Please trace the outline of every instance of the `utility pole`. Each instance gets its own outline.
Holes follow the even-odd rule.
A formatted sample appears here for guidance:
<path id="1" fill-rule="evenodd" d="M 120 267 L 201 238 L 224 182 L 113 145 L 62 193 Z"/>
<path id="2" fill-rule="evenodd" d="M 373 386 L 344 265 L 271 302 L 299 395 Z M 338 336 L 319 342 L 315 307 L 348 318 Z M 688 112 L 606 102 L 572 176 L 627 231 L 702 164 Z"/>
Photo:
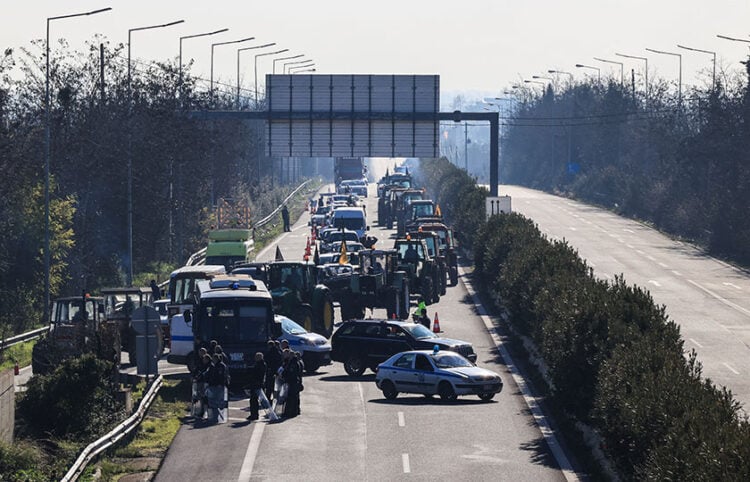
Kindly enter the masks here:
<path id="1" fill-rule="evenodd" d="M 103 106 L 105 102 L 105 81 L 104 58 L 104 44 L 100 42 L 100 90 L 101 102 Z"/>
<path id="2" fill-rule="evenodd" d="M 466 172 L 468 173 L 468 146 L 469 142 L 468 135 L 468 123 L 466 122 L 464 123 L 465 131 L 465 158 L 464 167 Z"/>

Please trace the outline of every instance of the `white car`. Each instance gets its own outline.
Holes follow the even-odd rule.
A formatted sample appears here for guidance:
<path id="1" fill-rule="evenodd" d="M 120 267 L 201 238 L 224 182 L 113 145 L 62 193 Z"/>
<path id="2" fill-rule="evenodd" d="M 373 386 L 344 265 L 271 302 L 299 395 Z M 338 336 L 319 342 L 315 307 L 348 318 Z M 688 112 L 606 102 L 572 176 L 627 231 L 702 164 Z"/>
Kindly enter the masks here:
<path id="1" fill-rule="evenodd" d="M 292 320 L 284 316 L 279 315 L 275 315 L 276 321 L 281 323 L 282 334 L 277 340 L 288 340 L 291 349 L 302 353 L 302 359 L 304 363 L 306 372 L 311 373 L 315 372 L 322 366 L 331 365 L 331 351 L 332 347 L 329 341 L 324 337 L 318 334 L 308 332 L 301 326 Z"/>
<path id="2" fill-rule="evenodd" d="M 481 400 L 488 401 L 503 389 L 503 383 L 499 375 L 489 370 L 478 367 L 459 354 L 452 351 L 441 351 L 436 347 L 433 351 L 421 350 L 398 353 L 379 365 L 377 370 L 376 383 L 387 399 L 394 400 L 400 392 L 422 394 L 429 397 L 437 394 L 445 401 L 453 401 L 460 395 L 478 395 Z"/>

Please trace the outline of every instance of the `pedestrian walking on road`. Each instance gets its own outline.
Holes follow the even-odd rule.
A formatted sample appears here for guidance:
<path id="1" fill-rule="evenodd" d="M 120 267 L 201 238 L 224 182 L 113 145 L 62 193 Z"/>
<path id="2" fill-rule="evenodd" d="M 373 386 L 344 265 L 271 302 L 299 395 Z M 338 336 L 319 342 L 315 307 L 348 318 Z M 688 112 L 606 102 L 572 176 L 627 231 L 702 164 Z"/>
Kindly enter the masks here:
<path id="1" fill-rule="evenodd" d="M 281 214 L 283 223 L 283 231 L 285 232 L 289 232 L 290 230 L 290 226 L 289 213 L 288 209 L 286 205 L 283 205 L 281 210 Z"/>
<path id="2" fill-rule="evenodd" d="M 265 379 L 267 371 L 267 366 L 265 362 L 263 353 L 257 352 L 255 355 L 255 363 L 250 371 L 248 388 L 250 392 L 249 402 L 250 408 L 250 414 L 246 419 L 251 421 L 259 419 L 259 399 L 262 395 L 262 391 L 265 385 Z M 268 401 L 263 397 L 266 402 Z"/>
<path id="3" fill-rule="evenodd" d="M 266 396 L 270 401 L 273 398 L 274 390 L 275 377 L 279 369 L 282 365 L 282 353 L 277 342 L 269 339 L 267 353 L 265 359 L 267 369 L 265 383 L 265 392 Z"/>
<path id="4" fill-rule="evenodd" d="M 296 358 L 291 350 L 287 349 L 284 352 L 284 364 L 282 370 L 282 378 L 287 387 L 287 395 L 283 414 L 285 418 L 291 418 L 296 417 L 299 413 L 299 377 L 300 379 L 299 367 Z"/>

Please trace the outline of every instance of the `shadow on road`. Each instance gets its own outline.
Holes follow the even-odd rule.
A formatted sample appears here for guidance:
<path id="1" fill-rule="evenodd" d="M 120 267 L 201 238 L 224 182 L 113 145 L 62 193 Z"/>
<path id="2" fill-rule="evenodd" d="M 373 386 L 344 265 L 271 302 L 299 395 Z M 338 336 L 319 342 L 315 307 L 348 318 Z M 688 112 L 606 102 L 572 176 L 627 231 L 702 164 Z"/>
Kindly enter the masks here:
<path id="1" fill-rule="evenodd" d="M 459 397 L 456 401 L 450 402 L 446 402 L 437 397 L 411 396 L 400 396 L 393 400 L 388 400 L 384 398 L 372 399 L 368 400 L 368 403 L 373 403 L 387 405 L 402 405 L 413 406 L 436 405 L 458 405 L 462 406 L 477 405 L 484 405 L 497 403 L 498 402 L 493 400 L 487 401 L 483 401 L 476 398 L 465 398 Z"/>
<path id="2" fill-rule="evenodd" d="M 349 382 L 366 381 L 375 382 L 375 374 L 369 374 L 358 377 L 354 377 L 347 375 L 324 376 L 319 378 L 321 381 L 332 382 Z"/>
<path id="3" fill-rule="evenodd" d="M 522 443 L 519 447 L 523 450 L 531 453 L 531 461 L 536 464 L 558 469 L 560 468 L 551 454 L 548 446 L 544 438 L 541 437 L 531 441 Z"/>

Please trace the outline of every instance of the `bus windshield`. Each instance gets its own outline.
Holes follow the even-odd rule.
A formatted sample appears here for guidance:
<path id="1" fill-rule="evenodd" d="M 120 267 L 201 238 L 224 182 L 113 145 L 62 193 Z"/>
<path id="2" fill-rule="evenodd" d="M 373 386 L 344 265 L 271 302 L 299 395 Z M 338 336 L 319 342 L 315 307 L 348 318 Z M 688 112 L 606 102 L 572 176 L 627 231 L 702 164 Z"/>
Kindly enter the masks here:
<path id="1" fill-rule="evenodd" d="M 196 335 L 203 340 L 216 340 L 221 344 L 235 344 L 239 342 L 264 342 L 270 337 L 268 320 L 272 318 L 270 303 L 253 300 L 235 300 L 218 299 L 202 301 L 198 316 L 199 321 Z"/>

